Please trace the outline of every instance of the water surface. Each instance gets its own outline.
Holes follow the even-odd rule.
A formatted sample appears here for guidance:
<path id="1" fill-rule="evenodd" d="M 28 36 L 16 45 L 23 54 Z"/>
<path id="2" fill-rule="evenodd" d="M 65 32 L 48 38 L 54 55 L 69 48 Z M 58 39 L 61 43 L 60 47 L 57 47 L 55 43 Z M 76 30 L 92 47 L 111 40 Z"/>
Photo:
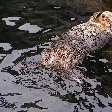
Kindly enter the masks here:
<path id="1" fill-rule="evenodd" d="M 22 68 L 21 65 L 22 62 L 32 62 L 30 63 L 37 62 L 41 57 L 40 53 L 43 49 L 50 46 L 51 42 L 57 39 L 64 32 L 72 26 L 87 21 L 90 16 L 91 12 L 84 15 L 77 12 L 77 10 L 74 10 L 69 7 L 64 7 L 55 5 L 51 5 L 46 2 L 42 0 L 41 2 L 33 0 L 32 1 L 12 0 L 8 1 L 6 0 L 1 2 L 0 11 L 1 15 L 0 16 L 0 73 L 0 112 L 111 112 L 112 110 L 112 87 L 111 89 L 112 83 L 112 49 L 111 42 L 104 48 L 95 54 L 91 54 L 87 56 L 84 60 L 83 64 L 78 66 L 77 73 L 84 75 L 83 79 L 84 79 L 82 84 L 62 78 L 57 75 L 56 71 L 54 71 L 50 68 L 46 67 L 40 67 L 36 69 L 34 68 Z"/>

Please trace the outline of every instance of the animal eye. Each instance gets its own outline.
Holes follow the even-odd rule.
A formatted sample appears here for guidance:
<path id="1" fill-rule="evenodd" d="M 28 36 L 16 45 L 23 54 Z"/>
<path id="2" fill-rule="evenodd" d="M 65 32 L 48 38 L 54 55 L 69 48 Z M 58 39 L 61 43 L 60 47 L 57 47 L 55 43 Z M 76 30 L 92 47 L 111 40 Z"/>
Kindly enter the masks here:
<path id="1" fill-rule="evenodd" d="M 106 15 L 102 14 L 102 18 L 105 18 L 105 16 Z"/>

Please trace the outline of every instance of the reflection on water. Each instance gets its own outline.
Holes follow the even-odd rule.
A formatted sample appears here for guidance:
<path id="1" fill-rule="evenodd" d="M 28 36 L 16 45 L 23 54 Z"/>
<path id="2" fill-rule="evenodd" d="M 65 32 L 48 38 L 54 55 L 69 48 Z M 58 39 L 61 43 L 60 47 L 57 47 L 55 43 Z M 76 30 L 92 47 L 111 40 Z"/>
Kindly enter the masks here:
<path id="1" fill-rule="evenodd" d="M 77 18 L 71 18 L 72 21 L 76 19 Z"/>
<path id="2" fill-rule="evenodd" d="M 52 29 L 48 29 L 44 31 L 42 32 L 45 33 L 51 30 Z"/>
<path id="3" fill-rule="evenodd" d="M 112 69 L 108 69 L 110 73 L 111 71 L 112 73 Z"/>
<path id="4" fill-rule="evenodd" d="M 100 59 L 98 60 L 104 63 L 107 63 L 109 61 L 105 59 Z"/>
<path id="5" fill-rule="evenodd" d="M 1 99 L 5 99 L 1 102 L 1 109 L 3 112 L 7 111 L 7 108 L 9 108 L 10 112 L 15 111 L 26 111 L 26 110 L 35 112 L 36 111 L 43 111 L 50 112 L 55 111 L 57 112 L 62 111 L 66 112 L 71 111 L 69 112 L 77 111 L 81 112 L 86 111 L 92 111 L 105 112 L 105 110 L 109 110 L 107 111 L 110 112 L 112 108 L 108 105 L 112 105 L 112 99 L 107 93 L 103 92 L 102 85 L 100 81 L 99 82 L 95 79 L 92 79 L 88 77 L 83 77 L 84 81 L 81 85 L 73 81 L 71 81 L 67 79 L 63 79 L 57 76 L 55 72 L 50 68 L 44 67 L 40 67 L 36 69 L 34 68 L 22 68 L 21 65 L 22 61 L 25 62 L 32 62 L 32 63 L 37 61 L 41 59 L 40 52 L 38 55 L 37 51 L 38 52 L 37 46 L 32 48 L 18 50 L 14 50 L 9 54 L 5 57 L 1 64 L 1 73 L 0 78 L 1 76 L 0 89 L 0 93 Z M 7 104 L 8 105 L 10 106 L 6 108 Z"/>
<path id="6" fill-rule="evenodd" d="M 18 29 L 26 31 L 29 31 L 29 33 L 36 33 L 42 30 L 44 28 L 41 28 L 36 25 L 30 25 L 30 23 L 27 23 L 23 25 L 18 28 Z"/>
<path id="7" fill-rule="evenodd" d="M 12 49 L 11 44 L 7 43 L 0 43 L 0 48 L 3 48 L 4 51 L 7 51 L 11 49 L 11 47 Z"/>
<path id="8" fill-rule="evenodd" d="M 41 57 L 40 52 L 45 48 L 50 47 L 52 41 L 58 39 L 60 34 L 65 30 L 70 27 L 83 21 L 87 20 L 88 16 L 81 16 L 77 13 L 74 14 L 67 6 L 67 9 L 59 6 L 50 6 L 45 2 L 42 1 L 41 3 L 33 0 L 32 2 L 17 2 L 18 6 L 20 3 L 21 8 L 16 8 L 15 4 L 13 4 L 14 1 L 10 4 L 13 8 L 11 14 L 7 14 L 12 17 L 7 18 L 6 14 L 1 18 L 3 22 L 0 28 L 1 33 L 0 44 L 0 112 L 96 112 L 112 112 L 112 76 L 111 59 L 112 53 L 106 57 L 107 53 L 102 53 L 102 51 L 107 51 L 112 47 L 108 46 L 98 53 L 88 55 L 84 61 L 83 64 L 78 66 L 76 72 L 83 75 L 83 83 L 81 84 L 58 76 L 56 71 L 48 67 L 43 66 L 36 68 L 23 68 L 21 63 L 30 63 L 28 62 L 34 63 L 39 61 Z M 16 13 L 13 11 L 16 11 L 17 15 L 11 15 Z"/>
<path id="9" fill-rule="evenodd" d="M 62 7 L 54 7 L 54 9 L 60 9 Z"/>
<path id="10" fill-rule="evenodd" d="M 16 21 L 20 19 L 22 17 L 7 17 L 9 18 L 4 18 L 1 20 L 5 20 L 6 24 L 7 25 L 11 26 L 15 26 L 17 24 L 13 21 Z"/>

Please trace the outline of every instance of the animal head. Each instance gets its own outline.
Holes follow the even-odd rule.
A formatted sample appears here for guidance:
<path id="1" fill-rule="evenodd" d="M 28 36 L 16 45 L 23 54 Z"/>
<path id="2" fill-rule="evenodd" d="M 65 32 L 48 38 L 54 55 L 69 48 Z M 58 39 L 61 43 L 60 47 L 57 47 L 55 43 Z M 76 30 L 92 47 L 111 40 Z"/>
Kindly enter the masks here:
<path id="1" fill-rule="evenodd" d="M 99 27 L 105 30 L 108 30 L 110 33 L 112 30 L 112 12 L 108 11 L 103 11 L 105 12 L 97 12 L 92 15 L 94 16 L 91 16 L 90 21 L 91 22 L 94 24 L 95 24 Z"/>

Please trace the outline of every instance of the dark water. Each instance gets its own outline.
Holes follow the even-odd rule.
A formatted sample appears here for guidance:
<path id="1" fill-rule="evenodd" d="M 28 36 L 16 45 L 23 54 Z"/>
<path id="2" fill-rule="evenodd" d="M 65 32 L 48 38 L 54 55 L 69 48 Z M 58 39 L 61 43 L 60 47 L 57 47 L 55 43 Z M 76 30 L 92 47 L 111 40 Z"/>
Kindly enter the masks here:
<path id="1" fill-rule="evenodd" d="M 39 1 L 33 0 L 32 1 L 22 0 L 5 0 L 0 2 L 0 112 L 111 112 L 112 110 L 112 47 L 111 42 L 104 48 L 95 54 L 88 55 L 85 59 L 82 65 L 78 67 L 77 73 L 83 73 L 84 77 L 83 83 L 79 84 L 73 81 L 67 79 L 61 78 L 56 75 L 56 72 L 46 67 L 41 67 L 37 69 L 31 68 L 22 68 L 21 65 L 22 62 L 35 62 L 40 60 L 40 54 L 42 50 L 50 45 L 53 40 L 57 39 L 59 35 L 60 35 L 69 28 L 74 25 L 87 21 L 91 14 L 91 12 L 89 13 L 81 14 L 80 11 L 74 10 L 69 7 L 63 7 L 55 5 L 51 5 L 47 3 L 48 2 L 43 0 Z"/>

